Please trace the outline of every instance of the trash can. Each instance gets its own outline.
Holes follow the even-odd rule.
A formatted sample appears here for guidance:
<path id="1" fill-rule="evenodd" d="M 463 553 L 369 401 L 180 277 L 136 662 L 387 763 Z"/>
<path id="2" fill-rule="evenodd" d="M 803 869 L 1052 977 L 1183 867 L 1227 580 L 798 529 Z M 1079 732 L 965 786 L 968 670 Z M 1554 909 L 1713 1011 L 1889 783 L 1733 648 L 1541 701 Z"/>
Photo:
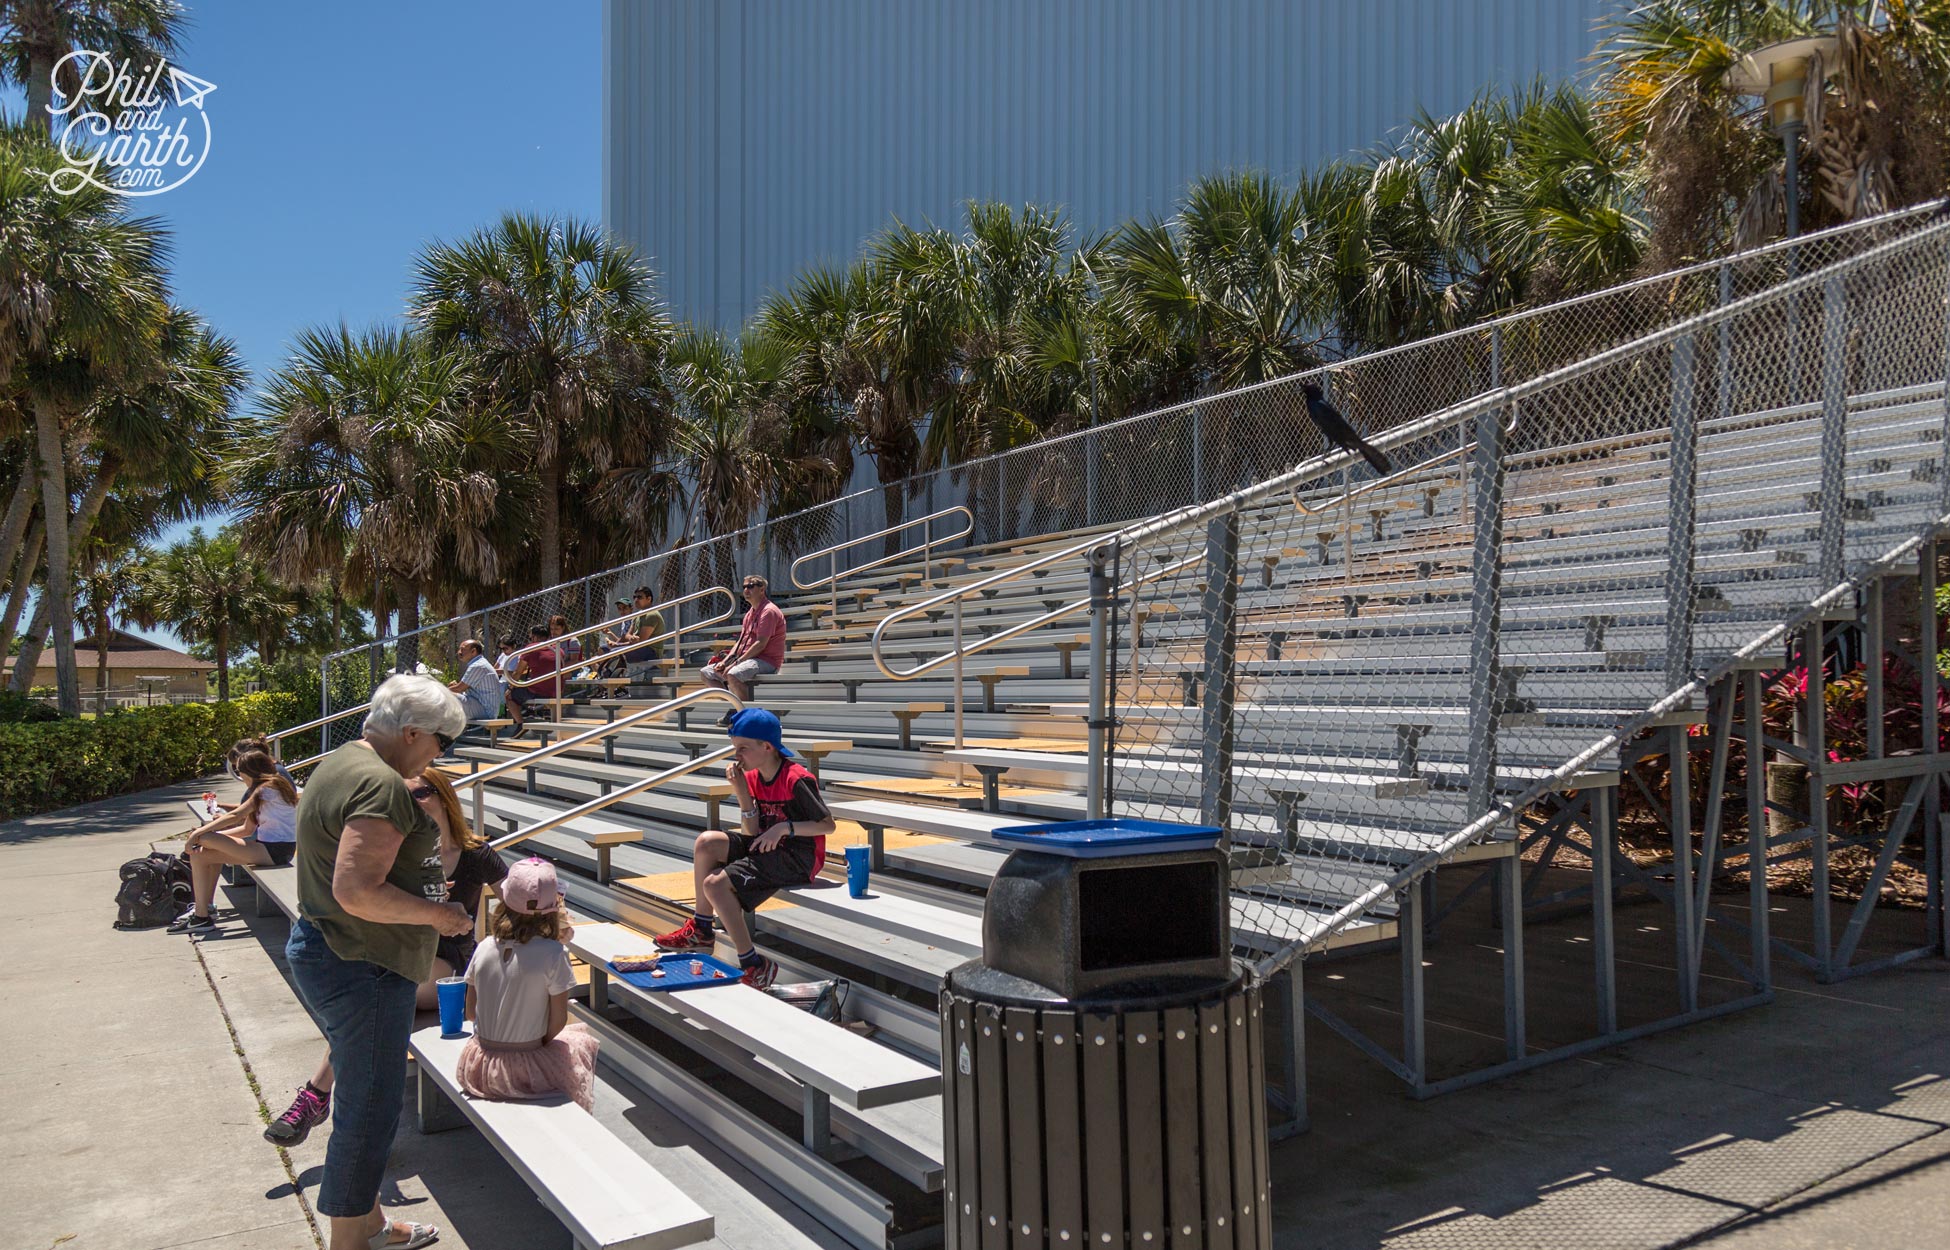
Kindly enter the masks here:
<path id="1" fill-rule="evenodd" d="M 945 1240 L 948 1250 L 1197 1246 L 1242 1250 L 1270 1249 L 1261 994 L 1231 950 L 1227 860 L 1213 828 L 1116 819 L 1013 828 L 994 835 L 1015 848 L 993 881 L 985 906 L 982 956 L 949 972 L 942 991 Z"/>

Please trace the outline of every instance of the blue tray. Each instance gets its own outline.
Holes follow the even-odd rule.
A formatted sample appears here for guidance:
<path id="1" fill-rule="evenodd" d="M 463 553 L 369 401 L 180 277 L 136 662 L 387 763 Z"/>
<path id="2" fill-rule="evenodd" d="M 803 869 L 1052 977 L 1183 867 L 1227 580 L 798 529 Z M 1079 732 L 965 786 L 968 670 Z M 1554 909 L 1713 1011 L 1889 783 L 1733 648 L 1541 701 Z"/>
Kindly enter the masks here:
<path id="1" fill-rule="evenodd" d="M 612 965 L 607 968 L 609 974 L 637 988 L 652 991 L 664 991 L 717 987 L 741 984 L 742 972 L 737 966 L 709 955 L 685 953 L 672 953 L 661 957 L 658 962 L 666 975 L 660 978 L 647 971 L 625 973 L 617 971 Z M 705 969 L 701 975 L 693 974 L 689 967 L 694 960 L 702 961 Z M 726 975 L 721 979 L 713 975 L 713 970 L 722 970 Z"/>
<path id="2" fill-rule="evenodd" d="M 1217 844 L 1222 832 L 1221 828 L 1124 818 L 1065 822 L 997 828 L 992 835 L 996 840 L 1043 853 L 1078 858 L 1089 858 L 1210 849 Z"/>

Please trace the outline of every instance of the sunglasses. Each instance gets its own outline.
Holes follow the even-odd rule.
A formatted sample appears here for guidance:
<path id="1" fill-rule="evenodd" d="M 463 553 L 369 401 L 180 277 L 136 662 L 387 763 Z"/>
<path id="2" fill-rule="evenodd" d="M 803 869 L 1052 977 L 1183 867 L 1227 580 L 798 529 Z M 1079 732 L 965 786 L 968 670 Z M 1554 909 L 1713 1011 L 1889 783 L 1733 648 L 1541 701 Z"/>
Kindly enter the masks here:
<path id="1" fill-rule="evenodd" d="M 743 589 L 750 589 L 761 588 L 763 584 L 756 582 L 747 582 L 743 584 Z"/>
<path id="2" fill-rule="evenodd" d="M 409 792 L 411 797 L 417 801 L 423 801 L 433 796 L 434 790 L 429 784 L 421 783 L 410 788 Z"/>
<path id="3" fill-rule="evenodd" d="M 453 737 L 441 732 L 435 731 L 433 735 L 440 747 L 443 754 L 450 751 L 455 741 Z"/>

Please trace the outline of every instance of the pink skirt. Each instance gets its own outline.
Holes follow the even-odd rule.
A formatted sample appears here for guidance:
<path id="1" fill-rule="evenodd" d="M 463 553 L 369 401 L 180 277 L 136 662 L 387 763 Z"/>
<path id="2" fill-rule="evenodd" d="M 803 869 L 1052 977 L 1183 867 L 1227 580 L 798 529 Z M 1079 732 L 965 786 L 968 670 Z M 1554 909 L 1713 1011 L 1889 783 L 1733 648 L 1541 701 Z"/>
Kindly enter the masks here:
<path id="1" fill-rule="evenodd" d="M 459 1086 L 471 1096 L 498 1101 L 528 1101 L 564 1093 L 585 1110 L 592 1110 L 595 1061 L 601 1042 L 584 1024 L 570 1023 L 554 1038 L 537 1048 L 517 1051 L 488 1050 L 470 1036 L 458 1061 L 456 1075 Z"/>

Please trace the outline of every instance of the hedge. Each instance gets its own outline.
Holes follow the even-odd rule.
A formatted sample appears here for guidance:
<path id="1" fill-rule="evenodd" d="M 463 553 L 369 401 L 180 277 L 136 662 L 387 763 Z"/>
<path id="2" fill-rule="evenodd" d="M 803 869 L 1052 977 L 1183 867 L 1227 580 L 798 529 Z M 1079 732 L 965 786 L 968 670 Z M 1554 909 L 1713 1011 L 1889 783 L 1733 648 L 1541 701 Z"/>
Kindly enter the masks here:
<path id="1" fill-rule="evenodd" d="M 0 822 L 218 772 L 225 752 L 237 739 L 299 720 L 299 699 L 288 693 L 266 692 L 223 703 L 192 703 L 113 710 L 93 719 L 66 719 L 55 722 L 0 724 Z"/>

